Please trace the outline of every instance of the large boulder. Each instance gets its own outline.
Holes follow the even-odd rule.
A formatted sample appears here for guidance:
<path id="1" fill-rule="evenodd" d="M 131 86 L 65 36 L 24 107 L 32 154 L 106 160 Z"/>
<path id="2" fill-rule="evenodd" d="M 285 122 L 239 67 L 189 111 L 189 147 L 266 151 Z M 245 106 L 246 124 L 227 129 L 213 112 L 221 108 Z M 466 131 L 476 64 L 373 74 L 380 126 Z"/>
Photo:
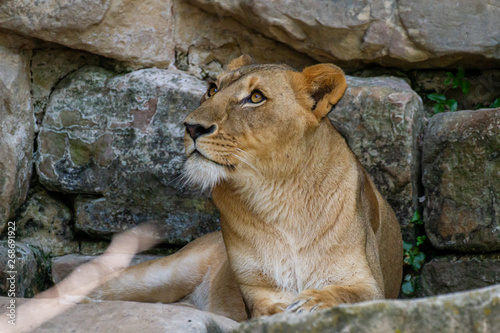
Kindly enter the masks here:
<path id="1" fill-rule="evenodd" d="M 496 284 L 500 284 L 500 253 L 495 254 L 481 255 L 449 255 L 435 258 L 425 264 L 421 274 L 420 283 L 421 286 L 419 294 L 423 296 L 431 296 L 485 287 Z"/>
<path id="2" fill-rule="evenodd" d="M 189 112 L 196 108 L 206 88 L 203 82 L 183 73 L 157 69 L 140 70 L 128 74 L 116 75 L 109 71 L 98 67 L 86 66 L 64 78 L 51 95 L 38 138 L 38 156 L 36 167 L 41 183 L 51 190 L 77 194 L 74 203 L 77 230 L 99 237 L 106 237 L 144 222 L 153 222 L 162 226 L 162 231 L 156 236 L 171 243 L 184 243 L 218 228 L 218 216 L 214 206 L 206 196 L 185 192 L 179 179 L 184 157 L 183 138 L 184 134 L 183 121 Z"/>
<path id="3" fill-rule="evenodd" d="M 23 299 L 16 299 L 16 308 L 18 313 L 16 326 L 23 326 L 26 331 L 37 333 L 70 332 L 77 333 L 85 333 L 89 332 L 102 333 L 115 332 L 126 333 L 145 332 L 152 333 L 175 332 L 190 332 L 194 333 L 215 332 L 225 332 L 237 327 L 238 323 L 227 318 L 186 306 L 155 303 L 145 303 L 118 301 L 108 301 L 86 304 L 79 304 L 44 322 L 41 326 L 31 328 L 30 316 L 38 317 L 40 312 L 49 313 L 59 307 L 68 307 L 65 303 L 58 300 L 42 299 L 27 300 Z M 0 314 L 6 312 L 10 299 L 5 297 L 0 297 Z M 0 324 L 0 328 L 9 328 L 5 321 Z M 31 302 L 31 307 L 23 309 L 22 305 Z"/>
<path id="4" fill-rule="evenodd" d="M 30 72 L 31 42 L 15 35 L 0 32 L 0 158 L 0 233 L 5 225 L 13 216 L 26 197 L 28 190 L 32 167 L 32 154 L 34 138 L 34 124 L 30 92 Z"/>
<path id="5" fill-rule="evenodd" d="M 500 109 L 487 109 L 489 110 L 465 111 L 439 114 L 431 118 L 425 134 L 423 150 L 423 181 L 426 199 L 424 213 L 425 228 L 428 236 L 435 248 L 465 252 L 494 251 L 500 249 L 500 234 L 499 219 L 500 205 L 499 201 L 500 193 Z"/>
<path id="6" fill-rule="evenodd" d="M 130 0 L 55 0 L 34 2 L 26 0 L 5 0 L 0 5 L 0 27 L 25 35 L 34 37 L 121 61 L 134 68 L 153 67 L 166 68 L 175 64 L 180 68 L 189 70 L 199 77 L 211 76 L 230 60 L 244 52 L 252 54 L 257 60 L 265 62 L 286 62 L 299 67 L 306 63 L 312 63 L 310 58 L 281 43 L 266 37 L 244 26 L 239 22 L 231 18 L 220 18 L 205 12 L 181 0 L 150 0 L 138 2 Z"/>
<path id="7" fill-rule="evenodd" d="M 407 227 L 418 201 L 418 186 L 420 175 L 420 150 L 417 139 L 422 130 L 423 107 L 421 99 L 403 79 L 392 77 L 364 78 L 348 77 L 348 88 L 344 96 L 329 115 L 336 128 L 343 134 L 351 148 L 373 179 L 380 191 L 393 207 L 401 224 Z"/>
<path id="8" fill-rule="evenodd" d="M 463 0 L 447 0 L 443 1 L 423 0 L 419 1 L 405 0 L 398 0 L 397 4 L 399 16 L 401 23 L 404 27 L 409 39 L 414 43 L 415 47 L 433 54 L 428 56 L 429 59 L 436 58 L 448 58 L 450 64 L 460 63 L 471 66 L 470 60 L 475 59 L 480 60 L 473 63 L 473 67 L 481 67 L 481 61 L 495 60 L 497 65 L 500 58 L 500 32 L 498 18 L 500 14 L 500 8 L 497 3 L 491 2 Z"/>
<path id="9" fill-rule="evenodd" d="M 242 324 L 233 332 L 250 332 L 254 333 L 263 332 L 283 333 L 304 332 L 368 332 L 372 333 L 403 332 L 500 332 L 500 284 L 492 287 L 462 293 L 412 300 L 381 300 L 349 305 L 342 305 L 328 310 L 320 311 L 309 314 L 299 314 L 291 313 L 259 318 Z"/>
<path id="10" fill-rule="evenodd" d="M 160 66 L 165 67 L 174 62 L 174 52 L 171 1 L 163 1 L 151 0 L 138 2 L 130 0 L 57 0 L 40 1 L 22 0 L 8 0 L 0 2 L 0 27 L 26 35 L 57 43 L 115 59 L 128 62 L 134 65 L 149 66 Z"/>
<path id="11" fill-rule="evenodd" d="M 270 1 L 260 0 L 250 2 L 243 0 L 190 0 L 190 2 L 215 15 L 232 17 L 267 36 L 284 43 L 320 61 L 341 61 L 352 67 L 355 63 L 372 62 L 391 66 L 422 67 L 438 67 L 462 64 L 468 66 L 474 61 L 474 66 L 489 66 L 500 63 L 498 18 L 500 7 L 492 3 L 477 1 L 473 3 L 465 0 L 427 1 L 396 0 L 382 1 L 308 1 L 304 0 L 291 2 L 287 0 Z"/>
<path id="12" fill-rule="evenodd" d="M 500 10 L 495 4 L 477 0 L 472 3 L 465 0 L 426 1 L 397 0 L 308 1 L 304 0 L 291 2 L 287 0 L 268 1 L 222 0 L 213 1 L 205 0 L 150 0 L 138 2 L 130 0 L 50 0 L 46 1 L 4 0 L 0 5 L 0 28 L 123 61 L 135 67 L 167 67 L 173 64 L 190 67 L 201 75 L 214 71 L 229 58 L 243 52 L 248 52 L 264 60 L 275 62 L 300 63 L 311 57 L 318 61 L 327 62 L 336 61 L 350 67 L 371 63 L 401 67 L 445 67 L 456 66 L 495 67 L 500 63 L 498 17 Z M 202 71 L 195 69 L 195 63 L 203 67 Z"/>

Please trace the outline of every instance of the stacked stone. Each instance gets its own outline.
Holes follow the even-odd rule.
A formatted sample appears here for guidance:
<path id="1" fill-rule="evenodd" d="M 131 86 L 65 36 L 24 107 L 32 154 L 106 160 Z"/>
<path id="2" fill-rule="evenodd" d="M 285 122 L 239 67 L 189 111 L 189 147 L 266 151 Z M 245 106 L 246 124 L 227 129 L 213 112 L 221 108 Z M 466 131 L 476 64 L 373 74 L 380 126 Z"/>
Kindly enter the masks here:
<path id="1" fill-rule="evenodd" d="M 467 111 L 439 114 L 431 118 L 426 130 L 423 148 L 423 181 L 426 199 L 424 214 L 425 228 L 430 241 L 435 248 L 452 254 L 436 258 L 425 265 L 422 275 L 423 295 L 432 295 L 487 286 L 500 282 L 500 131 L 500 108 L 487 110 Z"/>
<path id="2" fill-rule="evenodd" d="M 0 3 L 0 229 L 5 237 L 8 222 L 15 221 L 18 264 L 17 295 L 29 297 L 49 286 L 51 265 L 53 282 L 61 281 L 72 268 L 103 252 L 113 234 L 149 221 L 161 227 L 156 237 L 165 244 L 179 246 L 218 228 L 218 214 L 208 195 L 184 188 L 180 177 L 183 160 L 183 118 L 196 107 L 206 88 L 205 79 L 215 77 L 229 60 L 246 52 L 260 63 L 286 63 L 298 69 L 319 62 L 332 62 L 363 75 L 362 65 L 369 63 L 406 69 L 469 66 L 486 69 L 478 78 L 492 99 L 500 97 L 499 84 L 490 78 L 500 77 L 499 28 L 500 7 L 480 1 L 472 7 L 469 1 L 350 1 L 344 2 L 296 1 L 293 6 L 287 1 L 249 1 L 153 0 L 138 2 L 127 0 L 58 0 L 40 2 L 7 0 Z M 348 76 L 349 89 L 329 116 L 395 210 L 407 241 L 414 241 L 415 231 L 410 219 L 415 210 L 422 210 L 426 233 L 437 256 L 424 266 L 421 279 L 421 295 L 436 295 L 500 283 L 500 109 L 454 112 L 430 116 L 416 91 L 429 91 L 437 72 L 419 71 L 409 76 L 412 80 L 372 74 L 367 77 Z M 7 239 L 0 241 L 0 265 L 7 267 Z M 2 269 L 0 289 L 5 294 L 6 271 Z M 462 104 L 469 106 L 478 102 L 471 98 Z M 134 263 L 153 258 L 145 256 L 134 259 Z M 493 303 L 498 289 L 491 289 Z"/>

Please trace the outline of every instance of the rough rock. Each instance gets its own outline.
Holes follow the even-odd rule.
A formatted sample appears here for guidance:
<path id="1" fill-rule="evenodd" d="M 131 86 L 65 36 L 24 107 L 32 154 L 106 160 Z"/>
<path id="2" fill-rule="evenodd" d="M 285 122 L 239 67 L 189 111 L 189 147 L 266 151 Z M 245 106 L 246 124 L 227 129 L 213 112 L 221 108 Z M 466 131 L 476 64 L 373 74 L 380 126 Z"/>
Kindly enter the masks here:
<path id="1" fill-rule="evenodd" d="M 61 281 L 79 266 L 94 259 L 98 258 L 98 256 L 89 256 L 83 255 L 72 254 L 64 256 L 58 257 L 53 258 L 51 267 L 52 277 L 52 282 L 57 283 Z M 129 265 L 131 266 L 147 261 L 160 258 L 164 256 L 150 255 L 144 255 L 140 254 L 133 257 Z"/>
<path id="2" fill-rule="evenodd" d="M 137 67 L 167 67 L 183 57 L 189 54 L 186 66 L 199 62 L 206 72 L 213 72 L 228 57 L 248 51 L 262 57 L 283 62 L 288 56 L 294 61 L 306 54 L 318 61 L 327 62 L 336 61 L 352 68 L 367 63 L 376 63 L 388 66 L 419 67 L 455 67 L 459 65 L 479 67 L 496 67 L 500 62 L 498 19 L 500 8 L 492 2 L 457 0 L 436 1 L 357 0 L 340 2 L 322 1 L 296 1 L 292 3 L 288 0 L 269 1 L 259 0 L 250 2 L 242 0 L 191 0 L 187 3 L 181 0 L 149 0 L 138 3 L 131 0 L 54 0 L 33 2 L 28 0 L 4 0 L 0 6 L 0 28 L 126 62 Z"/>
<path id="3" fill-rule="evenodd" d="M 447 0 L 438 2 L 431 0 L 416 1 L 408 0 L 401 0 L 397 2 L 401 24 L 405 27 L 409 39 L 419 48 L 429 51 L 436 57 L 452 55 L 459 59 L 461 54 L 470 56 L 479 55 L 496 60 L 500 60 L 500 32 L 498 19 L 500 12 L 500 7 L 496 1 Z M 475 62 L 473 67 L 479 67 L 481 63 Z"/>
<path id="4" fill-rule="evenodd" d="M 71 219 L 72 215 L 70 209 L 61 202 L 53 197 L 39 185 L 30 190 L 30 194 L 20 210 L 20 213 L 16 219 L 17 227 L 17 239 L 31 245 L 36 246 L 48 254 L 58 256 L 78 252 L 79 250 L 79 243 L 73 240 L 73 232 L 71 224 Z"/>
<path id="5" fill-rule="evenodd" d="M 172 34 L 172 1 L 164 1 L 150 0 L 137 2 L 130 0 L 51 0 L 47 1 L 13 0 L 5 0 L 0 5 L 0 27 L 26 35 L 42 39 L 118 60 L 141 66 L 157 66 L 166 67 L 174 61 L 174 46 Z"/>
<path id="6" fill-rule="evenodd" d="M 492 287 L 466 292 L 448 295 L 412 300 L 390 300 L 374 301 L 350 305 L 343 305 L 338 307 L 309 314 L 281 314 L 252 320 L 242 324 L 232 332 L 250 332 L 254 333 L 263 332 L 283 333 L 296 332 L 368 332 L 372 333 L 401 332 L 499 332 L 500 325 L 500 284 Z"/>
<path id="7" fill-rule="evenodd" d="M 176 0 L 161 1 L 157 0 L 142 1 L 138 3 L 130 0 L 107 0 L 103 1 L 91 0 L 55 0 L 39 2 L 8 0 L 0 3 L 0 28 L 8 29 L 15 32 L 122 61 L 133 67 L 153 67 L 166 68 L 174 64 L 201 77 L 212 75 L 230 60 L 244 52 L 252 54 L 257 60 L 267 62 L 287 62 L 300 67 L 305 63 L 312 63 L 311 59 L 285 45 L 268 38 L 244 26 L 236 20 L 229 18 L 218 18 L 188 4 L 184 1 Z"/>
<path id="8" fill-rule="evenodd" d="M 37 124 L 40 125 L 49 97 L 53 90 L 57 82 L 70 73 L 86 65 L 100 65 L 100 57 L 92 54 L 60 47 L 61 48 L 41 48 L 33 50 L 33 55 L 31 59 L 31 80 L 32 98 L 34 110 L 37 120 Z"/>
<path id="9" fill-rule="evenodd" d="M 451 255 L 435 258 L 424 265 L 420 279 L 420 295 L 425 296 L 430 296 L 481 288 L 496 284 L 500 284 L 500 253 L 486 255 L 461 255 L 463 256 Z"/>
<path id="10" fill-rule="evenodd" d="M 29 68 L 31 52 L 29 41 L 11 34 L 0 32 L 0 157 L 0 233 L 8 221 L 14 215 L 16 210 L 23 202 L 27 195 L 32 167 L 32 154 L 34 138 L 34 125 L 30 93 L 30 75 Z"/>
<path id="11" fill-rule="evenodd" d="M 183 141 L 184 131 L 182 123 L 187 114 L 198 106 L 199 101 L 206 89 L 203 82 L 183 73 L 157 69 L 140 70 L 128 74 L 116 75 L 109 71 L 98 67 L 87 66 L 64 78 L 51 95 L 38 138 L 38 158 L 36 165 L 40 180 L 47 188 L 57 191 L 79 194 L 74 203 L 77 230 L 83 231 L 93 236 L 108 236 L 144 222 L 158 223 L 164 229 L 156 236 L 171 243 L 184 243 L 218 228 L 218 214 L 210 200 L 206 196 L 185 192 L 179 179 L 184 155 Z"/>
<path id="12" fill-rule="evenodd" d="M 50 263 L 47 256 L 36 248 L 29 246 L 25 243 L 17 241 L 13 243 L 3 239 L 0 243 L 0 295 L 8 295 L 11 289 L 11 285 L 7 279 L 13 276 L 15 277 L 15 293 L 16 297 L 32 297 L 37 293 L 48 288 L 48 272 Z M 12 253 L 8 252 L 13 249 L 11 244 L 15 244 L 15 258 L 12 260 Z"/>
<path id="13" fill-rule="evenodd" d="M 174 21 L 176 45 L 176 66 L 200 78 L 210 77 L 214 79 L 224 66 L 233 59 L 243 54 L 249 54 L 259 63 L 285 63 L 299 70 L 315 63 L 313 59 L 302 53 L 296 51 L 284 44 L 265 37 L 259 33 L 245 27 L 238 21 L 228 17 L 221 17 L 212 15 L 184 1 L 174 1 Z"/>
<path id="14" fill-rule="evenodd" d="M 500 250 L 500 109 L 487 109 L 489 110 L 467 111 L 439 114 L 431 118 L 425 136 L 423 150 L 423 181 L 426 199 L 424 210 L 425 229 L 430 240 L 435 248 L 466 252 L 491 251 Z"/>
<path id="15" fill-rule="evenodd" d="M 310 1 L 302 0 L 291 3 L 287 0 L 270 1 L 260 0 L 250 2 L 242 0 L 190 0 L 191 3 L 215 15 L 231 17 L 271 38 L 279 41 L 309 55 L 319 61 L 340 61 L 352 66 L 356 62 L 373 62 L 390 66 L 423 67 L 438 67 L 462 64 L 469 66 L 473 62 L 475 67 L 497 65 L 500 60 L 498 18 L 500 7 L 494 3 L 477 1 L 472 4 L 467 0 L 425 1 L 398 1 L 394 0 L 380 1 Z"/>
<path id="16" fill-rule="evenodd" d="M 84 240 L 80 242 L 80 248 L 79 252 L 81 255 L 90 256 L 94 256 L 98 255 L 103 254 L 110 244 L 110 241 L 94 241 Z"/>
<path id="17" fill-rule="evenodd" d="M 418 146 L 418 137 L 421 132 L 423 111 L 422 102 L 420 98 L 404 80 L 392 77 L 366 78 L 360 78 L 348 77 L 348 88 L 343 98 L 329 115 L 334 125 L 345 137 L 349 145 L 372 178 L 381 192 L 391 205 L 397 214 L 399 222 L 403 225 L 408 225 L 417 203 L 419 193 L 418 189 L 420 150 Z"/>
<path id="18" fill-rule="evenodd" d="M 84 333 L 91 332 L 100 333 L 117 332 L 124 333 L 147 332 L 155 333 L 172 332 L 224 332 L 235 328 L 238 324 L 230 319 L 181 305 L 174 305 L 117 301 L 106 301 L 102 302 L 76 305 L 57 316 L 49 320 L 36 329 L 29 331 L 35 333 L 63 332 Z M 34 312 L 41 308 L 48 309 L 54 308 L 57 304 L 57 300 L 45 300 L 37 299 L 30 302 L 36 302 L 36 306 L 32 308 Z M 6 312 L 9 299 L 3 296 L 0 300 L 0 314 Z M 30 312 L 17 314 L 17 324 L 29 320 Z M 18 313 L 20 305 L 27 303 L 27 299 L 16 299 Z"/>

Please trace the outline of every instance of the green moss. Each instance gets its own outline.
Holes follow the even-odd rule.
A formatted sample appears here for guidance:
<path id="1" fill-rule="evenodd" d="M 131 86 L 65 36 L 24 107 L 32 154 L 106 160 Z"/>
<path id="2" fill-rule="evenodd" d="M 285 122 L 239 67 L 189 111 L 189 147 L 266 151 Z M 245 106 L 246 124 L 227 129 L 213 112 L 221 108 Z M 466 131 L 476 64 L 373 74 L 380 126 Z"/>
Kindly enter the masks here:
<path id="1" fill-rule="evenodd" d="M 74 164 L 78 166 L 80 166 L 84 165 L 89 162 L 90 158 L 92 155 L 90 149 L 90 145 L 80 140 L 76 139 L 70 139 L 70 150 L 71 158 Z"/>
<path id="2" fill-rule="evenodd" d="M 49 154 L 57 157 L 61 157 L 64 155 L 65 147 L 65 139 L 68 135 L 64 133 L 58 133 L 48 130 L 46 131 L 42 131 L 39 136 L 41 153 L 44 154 Z"/>
<path id="3" fill-rule="evenodd" d="M 107 167 L 112 161 L 116 156 L 113 151 L 112 146 L 112 140 L 111 135 L 105 134 L 98 139 L 94 142 L 90 144 L 86 143 L 81 140 L 77 139 L 70 139 L 70 152 L 72 160 L 75 165 L 80 166 L 87 164 L 92 157 L 100 167 Z"/>
<path id="4" fill-rule="evenodd" d="M 60 113 L 60 120 L 63 127 L 65 128 L 76 125 L 82 127 L 90 127 L 95 124 L 95 123 L 87 119 L 83 118 L 80 112 L 76 111 L 62 110 Z"/>

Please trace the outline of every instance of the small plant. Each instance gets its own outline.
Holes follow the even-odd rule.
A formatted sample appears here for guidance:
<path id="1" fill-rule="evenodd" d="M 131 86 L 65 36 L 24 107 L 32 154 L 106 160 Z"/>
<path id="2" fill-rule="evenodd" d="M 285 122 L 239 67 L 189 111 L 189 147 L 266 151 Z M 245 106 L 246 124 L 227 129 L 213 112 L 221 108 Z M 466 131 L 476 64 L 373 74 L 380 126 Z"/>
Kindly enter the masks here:
<path id="1" fill-rule="evenodd" d="M 455 77 L 451 72 L 447 72 L 446 74 L 448 78 L 444 80 L 444 84 L 447 85 L 452 84 L 452 88 L 456 88 L 460 87 L 465 97 L 469 93 L 470 89 L 470 81 L 466 79 L 465 78 L 465 71 L 462 67 L 458 67 L 457 73 Z"/>
<path id="2" fill-rule="evenodd" d="M 416 273 L 420 269 L 426 258 L 424 253 L 419 250 L 419 246 L 423 244 L 427 236 L 418 236 L 416 244 L 414 247 L 412 243 L 403 242 L 404 258 L 404 263 L 412 267 Z"/>
<path id="3" fill-rule="evenodd" d="M 498 98 L 489 105 L 490 106 L 485 106 L 484 104 L 480 103 L 476 106 L 476 111 L 477 109 L 486 108 L 499 108 L 500 106 L 500 98 Z"/>
<path id="4" fill-rule="evenodd" d="M 416 281 L 418 277 L 416 274 L 421 269 L 426 257 L 425 253 L 421 251 L 420 246 L 424 244 L 424 243 L 427 238 L 424 234 L 416 238 L 415 245 L 403 241 L 404 264 L 410 266 L 414 272 L 411 274 L 407 274 L 404 279 L 402 286 L 402 291 L 404 295 L 409 296 L 413 295 L 415 292 Z M 415 211 L 410 222 L 411 223 L 417 225 L 422 225 L 423 221 L 419 212 Z"/>
<path id="5" fill-rule="evenodd" d="M 426 96 L 431 100 L 437 102 L 434 106 L 434 113 L 436 114 L 438 113 L 445 112 L 446 106 L 448 106 L 451 112 L 452 112 L 456 111 L 458 104 L 456 100 L 454 99 L 446 99 L 446 96 L 443 94 L 433 93 Z"/>
<path id="6" fill-rule="evenodd" d="M 412 276 L 411 274 L 407 274 L 404 279 L 404 281 L 402 284 L 402 288 L 401 288 L 404 295 L 409 296 L 413 295 L 415 293 L 416 285 L 416 277 Z"/>
<path id="7" fill-rule="evenodd" d="M 418 225 L 423 225 L 423 221 L 419 212 L 417 211 L 415 211 L 413 215 L 411 221 L 410 219 L 410 223 Z"/>
<path id="8" fill-rule="evenodd" d="M 465 96 L 469 93 L 470 89 L 470 81 L 465 78 L 465 70 L 461 67 L 459 67 L 456 76 L 449 72 L 446 73 L 447 77 L 444 81 L 444 84 L 448 86 L 451 84 L 453 88 L 460 88 Z M 454 99 L 447 99 L 445 95 L 437 93 L 427 94 L 428 98 L 436 103 L 434 106 L 434 114 L 445 112 L 447 106 L 452 113 L 457 110 L 458 102 Z"/>

